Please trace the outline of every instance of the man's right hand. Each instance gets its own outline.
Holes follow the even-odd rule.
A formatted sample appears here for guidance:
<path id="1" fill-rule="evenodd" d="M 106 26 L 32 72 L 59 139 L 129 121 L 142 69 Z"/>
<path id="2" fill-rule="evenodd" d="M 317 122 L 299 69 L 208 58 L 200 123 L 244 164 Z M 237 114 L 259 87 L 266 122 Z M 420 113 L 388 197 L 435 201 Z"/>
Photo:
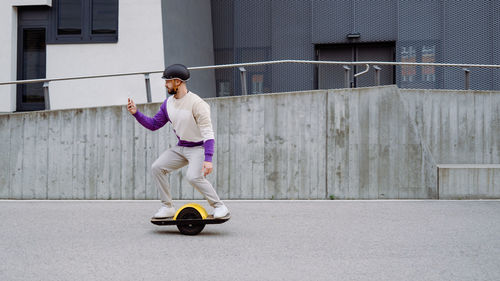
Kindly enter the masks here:
<path id="1" fill-rule="evenodd" d="M 128 98 L 128 103 L 127 107 L 128 111 L 132 114 L 135 114 L 137 112 L 137 108 L 134 102 L 131 98 Z"/>

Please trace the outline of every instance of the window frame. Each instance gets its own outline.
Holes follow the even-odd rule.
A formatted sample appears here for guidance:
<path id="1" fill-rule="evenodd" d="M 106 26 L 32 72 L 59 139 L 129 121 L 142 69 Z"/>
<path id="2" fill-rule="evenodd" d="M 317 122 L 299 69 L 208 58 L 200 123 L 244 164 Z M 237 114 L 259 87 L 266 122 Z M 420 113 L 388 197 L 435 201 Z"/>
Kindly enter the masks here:
<path id="1" fill-rule="evenodd" d="M 117 0 L 116 11 L 116 16 L 117 16 L 115 24 L 116 32 L 115 34 L 92 34 L 92 25 L 93 17 L 92 10 L 93 0 L 82 0 L 81 34 L 70 34 L 58 35 L 59 4 L 59 0 L 52 0 L 52 8 L 50 14 L 48 33 L 47 44 L 67 44 L 90 43 L 118 43 L 119 23 L 119 0 Z"/>

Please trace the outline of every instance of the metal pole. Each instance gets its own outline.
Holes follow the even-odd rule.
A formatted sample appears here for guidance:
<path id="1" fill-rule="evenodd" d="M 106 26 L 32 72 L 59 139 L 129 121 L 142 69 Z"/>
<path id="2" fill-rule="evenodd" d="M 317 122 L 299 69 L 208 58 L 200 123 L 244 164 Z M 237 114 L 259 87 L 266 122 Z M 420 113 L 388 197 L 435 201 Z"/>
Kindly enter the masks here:
<path id="1" fill-rule="evenodd" d="M 345 77 L 344 84 L 345 88 L 350 88 L 350 67 L 349 67 L 345 65 L 343 67 L 345 71 Z"/>
<path id="2" fill-rule="evenodd" d="M 147 97 L 147 102 L 150 103 L 152 102 L 151 93 L 150 79 L 150 75 L 151 74 L 148 73 L 144 74 L 145 78 L 146 91 Z"/>
<path id="3" fill-rule="evenodd" d="M 43 83 L 44 100 L 45 104 L 45 110 L 50 110 L 50 106 L 49 89 L 49 83 L 48 81 Z"/>
<path id="4" fill-rule="evenodd" d="M 463 68 L 465 75 L 465 90 L 469 90 L 470 88 L 470 70 L 466 68 Z"/>
<path id="5" fill-rule="evenodd" d="M 381 69 L 380 67 L 375 65 L 375 66 L 372 67 L 375 69 L 375 85 L 378 86 L 380 85 L 380 73 Z"/>
<path id="6" fill-rule="evenodd" d="M 246 71 L 244 67 L 239 67 L 240 74 L 241 80 L 242 95 L 245 96 L 247 95 L 247 90 L 246 75 Z"/>

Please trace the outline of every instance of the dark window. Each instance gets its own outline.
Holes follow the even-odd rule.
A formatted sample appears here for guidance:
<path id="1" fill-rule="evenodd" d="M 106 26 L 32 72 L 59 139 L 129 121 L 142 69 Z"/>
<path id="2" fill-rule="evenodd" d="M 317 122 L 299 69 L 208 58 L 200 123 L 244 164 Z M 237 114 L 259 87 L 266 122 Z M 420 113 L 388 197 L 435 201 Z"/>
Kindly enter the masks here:
<path id="1" fill-rule="evenodd" d="M 80 35 L 82 32 L 82 16 L 83 8 L 82 1 L 78 0 L 58 0 L 58 12 L 57 35 Z"/>
<path id="2" fill-rule="evenodd" d="M 42 79 L 46 77 L 46 36 L 49 19 L 49 7 L 43 6 L 23 6 L 18 8 L 17 65 L 17 80 Z M 17 88 L 16 111 L 42 110 L 45 109 L 45 103 L 43 91 L 43 83 L 31 83 L 27 84 L 18 84 Z"/>
<path id="3" fill-rule="evenodd" d="M 48 43 L 108 43 L 118 42 L 118 0 L 53 0 L 53 7 L 51 13 L 51 25 Z"/>
<path id="4" fill-rule="evenodd" d="M 117 16 L 118 18 L 117 12 L 118 0 L 93 0 L 92 7 L 92 34 L 116 34 L 117 30 L 116 26 Z"/>
<path id="5" fill-rule="evenodd" d="M 21 44 L 21 52 L 19 58 L 18 80 L 38 79 L 45 78 L 46 65 L 45 30 L 44 28 L 22 28 L 21 26 L 20 31 L 22 37 Z M 31 83 L 29 84 L 21 84 L 17 86 L 18 91 L 17 108 L 18 111 L 31 110 L 39 110 L 44 109 L 44 104 L 43 83 Z"/>

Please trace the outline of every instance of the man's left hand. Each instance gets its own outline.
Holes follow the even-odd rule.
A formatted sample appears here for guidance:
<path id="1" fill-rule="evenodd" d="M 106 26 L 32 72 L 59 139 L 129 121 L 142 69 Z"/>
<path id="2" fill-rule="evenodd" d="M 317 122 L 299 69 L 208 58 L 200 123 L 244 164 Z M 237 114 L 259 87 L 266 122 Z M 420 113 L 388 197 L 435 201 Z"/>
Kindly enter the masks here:
<path id="1" fill-rule="evenodd" d="M 213 165 L 212 162 L 210 162 L 204 161 L 203 165 L 202 172 L 204 175 L 205 176 L 206 176 L 211 173 L 213 169 Z"/>

